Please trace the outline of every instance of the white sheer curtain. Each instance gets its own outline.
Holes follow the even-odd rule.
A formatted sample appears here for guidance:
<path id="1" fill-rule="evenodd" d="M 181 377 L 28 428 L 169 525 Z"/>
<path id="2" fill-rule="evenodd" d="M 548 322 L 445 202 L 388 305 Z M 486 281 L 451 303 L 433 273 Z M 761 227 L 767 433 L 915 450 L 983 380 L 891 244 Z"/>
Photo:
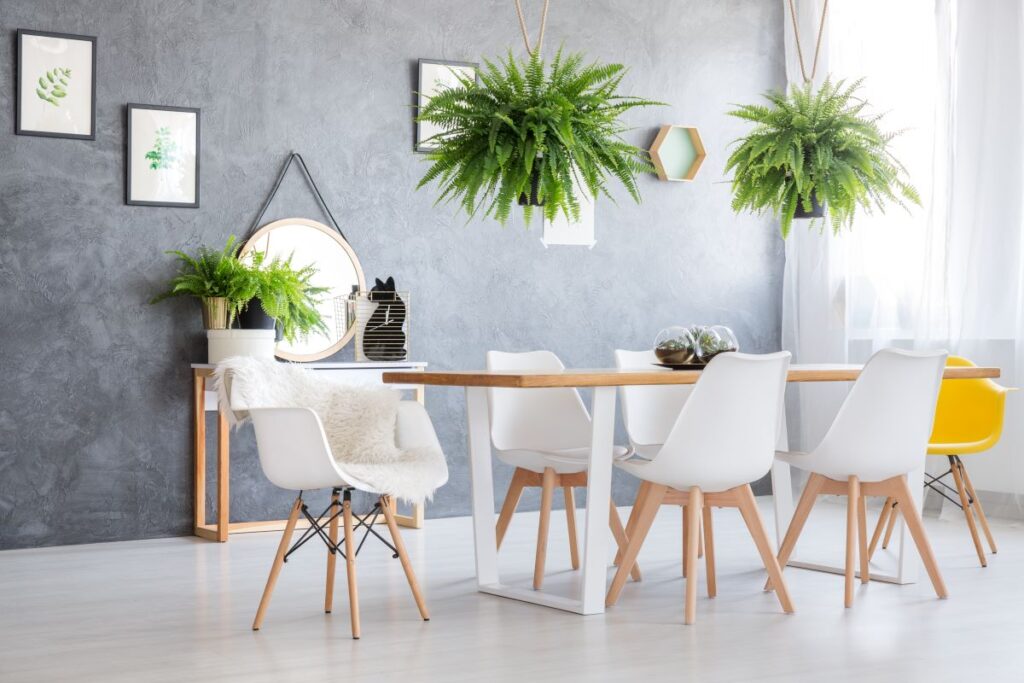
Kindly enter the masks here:
<path id="1" fill-rule="evenodd" d="M 1024 242 L 1024 54 L 1020 38 L 1024 22 L 1024 8 L 1019 0 L 958 1 L 954 0 L 831 0 L 817 82 L 828 72 L 835 78 L 866 78 L 862 92 L 889 130 L 906 129 L 893 146 L 922 195 L 924 206 L 907 213 L 895 207 L 885 215 L 859 216 L 852 232 L 836 238 L 796 227 L 789 241 L 783 299 L 783 342 L 799 362 L 861 362 L 881 346 L 940 347 L 1004 369 L 1005 384 L 1024 383 Z M 978 489 L 988 492 L 987 508 L 1019 517 L 1024 510 L 1024 394 L 1009 399 L 1008 429 L 999 448 L 968 463 Z M 846 390 L 836 387 L 803 387 L 790 396 L 792 445 L 813 446 L 831 421 Z M 821 9 L 820 0 L 798 2 L 801 35 L 806 55 L 812 47 Z M 781 0 L 786 10 L 787 77 L 794 83 L 801 81 L 786 0 Z"/>

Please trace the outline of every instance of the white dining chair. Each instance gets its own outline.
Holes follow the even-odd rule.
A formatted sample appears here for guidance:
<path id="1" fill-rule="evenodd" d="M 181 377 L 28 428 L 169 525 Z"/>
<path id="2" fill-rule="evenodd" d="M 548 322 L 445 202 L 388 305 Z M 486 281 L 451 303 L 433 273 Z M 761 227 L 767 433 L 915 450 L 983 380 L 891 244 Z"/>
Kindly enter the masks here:
<path id="1" fill-rule="evenodd" d="M 336 556 L 341 555 L 346 564 L 351 620 L 352 637 L 357 640 L 361 633 L 356 575 L 356 556 L 363 542 L 371 534 L 386 545 L 400 561 L 422 619 L 428 622 L 429 613 L 395 520 L 392 498 L 387 491 L 380 491 L 353 476 L 334 458 L 319 416 L 310 408 L 291 407 L 287 408 L 247 408 L 254 425 L 260 464 L 267 478 L 277 486 L 299 492 L 292 506 L 252 628 L 260 629 L 279 574 L 289 555 L 315 536 L 319 536 L 328 548 L 325 611 L 332 612 Z M 413 401 L 399 401 L 395 437 L 400 449 L 432 448 L 440 449 L 429 415 L 420 403 Z M 330 505 L 315 518 L 303 500 L 303 492 L 325 488 L 332 489 Z M 360 518 L 351 511 L 351 493 L 355 489 L 380 496 L 371 511 Z M 391 544 L 372 527 L 377 513 L 382 513 L 392 540 Z M 293 545 L 291 539 L 300 515 L 311 525 Z M 355 530 L 365 528 L 365 536 L 356 546 Z M 343 526 L 343 546 L 338 543 L 339 517 Z M 448 478 L 445 471 L 444 477 L 430 483 L 436 489 Z"/>
<path id="2" fill-rule="evenodd" d="M 650 460 L 637 459 L 616 463 L 618 467 L 638 477 L 642 482 L 636 505 L 639 509 L 637 523 L 607 595 L 607 606 L 615 604 L 625 584 L 628 571 L 634 563 L 661 504 L 688 505 L 708 517 L 705 506 L 738 508 L 761 556 L 764 566 L 778 589 L 777 597 L 786 614 L 794 611 L 750 485 L 768 472 L 773 462 L 777 431 L 790 357 L 788 352 L 759 355 L 731 352 L 718 355 L 709 362 L 679 414 L 660 451 Z M 685 624 L 693 624 L 696 618 L 698 514 L 690 514 L 686 553 L 689 565 L 685 595 Z M 715 549 L 707 536 L 705 552 L 713 569 Z M 709 582 L 713 580 L 713 571 L 708 574 Z M 709 584 L 709 595 L 715 593 Z"/>
<path id="3" fill-rule="evenodd" d="M 619 388 L 624 425 L 632 448 L 637 456 L 652 459 L 662 447 L 693 388 L 692 384 L 676 384 L 672 385 L 628 385 Z M 614 352 L 616 368 L 620 370 L 674 372 L 670 369 L 658 366 L 659 360 L 653 350 L 632 351 L 619 349 Z M 686 577 L 688 569 L 685 550 L 687 544 L 689 508 L 682 505 L 682 575 Z M 713 534 L 711 513 L 708 507 L 706 525 L 701 520 L 698 547 L 698 558 L 704 557 L 704 536 Z M 627 539 L 635 527 L 638 509 L 634 506 L 625 527 Z M 712 577 L 708 585 L 715 585 Z"/>
<path id="4" fill-rule="evenodd" d="M 534 589 L 539 590 L 543 585 L 551 510 L 555 488 L 561 488 L 564 498 L 572 569 L 579 569 L 580 564 L 576 533 L 574 487 L 586 487 L 588 461 L 591 444 L 591 419 L 578 391 L 572 388 L 488 389 L 488 398 L 492 445 L 499 460 L 515 468 L 496 526 L 497 545 L 499 549 L 525 487 L 541 487 L 541 500 L 533 583 Z M 517 353 L 489 351 L 485 357 L 488 371 L 535 371 L 562 372 L 565 367 L 556 355 L 548 350 Z M 609 526 L 621 550 L 625 548 L 626 535 L 613 501 L 609 511 Z M 630 457 L 630 449 L 615 445 L 613 452 L 615 460 Z M 635 580 L 640 580 L 640 572 L 637 566 L 632 573 Z"/>
<path id="5" fill-rule="evenodd" d="M 855 572 L 858 555 L 860 559 L 860 578 L 863 584 L 870 581 L 865 496 L 882 496 L 897 501 L 938 597 L 947 598 L 947 591 L 925 532 L 919 511 L 907 483 L 907 474 L 924 466 L 946 355 L 944 351 L 924 352 L 884 349 L 874 354 L 865 365 L 828 431 L 818 446 L 810 452 L 778 452 L 777 457 L 810 474 L 779 550 L 779 564 L 785 567 L 817 497 L 821 495 L 847 495 L 845 583 L 844 603 L 847 608 L 853 605 Z"/>

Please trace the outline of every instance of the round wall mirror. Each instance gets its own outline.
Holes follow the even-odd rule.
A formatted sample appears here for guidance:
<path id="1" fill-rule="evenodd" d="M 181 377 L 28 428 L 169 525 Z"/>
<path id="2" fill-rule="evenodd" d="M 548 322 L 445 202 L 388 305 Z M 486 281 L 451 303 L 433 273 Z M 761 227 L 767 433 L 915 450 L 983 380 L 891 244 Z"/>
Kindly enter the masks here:
<path id="1" fill-rule="evenodd" d="M 291 361 L 315 361 L 332 355 L 345 346 L 354 335 L 355 327 L 348 325 L 345 303 L 354 286 L 361 290 L 366 290 L 364 272 L 352 248 L 338 231 L 317 221 L 301 218 L 288 218 L 272 222 L 260 228 L 247 242 L 241 250 L 242 256 L 254 250 L 265 253 L 267 259 L 291 257 L 293 267 L 313 266 L 317 271 L 311 282 L 315 286 L 327 288 L 317 308 L 328 330 L 326 335 L 315 333 L 294 342 L 280 341 L 276 347 L 276 356 Z"/>

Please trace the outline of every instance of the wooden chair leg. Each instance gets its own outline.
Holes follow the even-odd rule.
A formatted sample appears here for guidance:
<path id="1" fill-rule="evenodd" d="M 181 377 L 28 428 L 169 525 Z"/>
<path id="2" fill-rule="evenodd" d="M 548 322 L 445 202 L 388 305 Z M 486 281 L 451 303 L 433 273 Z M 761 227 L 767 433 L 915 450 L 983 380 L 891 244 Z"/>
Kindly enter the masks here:
<path id="1" fill-rule="evenodd" d="M 733 490 L 737 496 L 738 506 L 745 523 L 754 541 L 775 591 L 784 613 L 794 613 L 794 608 L 782 575 L 782 567 L 774 554 L 752 490 L 748 484 Z"/>
<path id="2" fill-rule="evenodd" d="M 685 614 L 684 623 L 690 625 L 696 622 L 696 607 L 698 568 L 698 547 L 700 519 L 700 512 L 703 508 L 703 495 L 700 487 L 691 487 L 688 493 L 687 538 L 687 544 L 685 550 L 685 558 L 688 569 L 685 592 Z"/>
<path id="3" fill-rule="evenodd" d="M 980 537 L 977 528 L 966 489 L 960 469 L 956 461 L 955 456 L 949 456 L 948 458 L 965 517 L 979 561 L 982 567 L 987 567 L 987 561 Z"/>
<path id="4" fill-rule="evenodd" d="M 275 586 L 279 575 L 301 510 L 302 502 L 301 498 L 297 498 L 294 502 L 279 544 L 278 548 L 252 627 L 254 631 L 260 629 Z"/>
<path id="5" fill-rule="evenodd" d="M 353 639 L 360 639 L 360 622 L 356 570 L 356 554 L 351 505 L 347 490 L 342 504 L 343 511 L 344 539 L 348 588 L 352 635 Z"/>
<path id="6" fill-rule="evenodd" d="M 867 530 L 866 505 L 866 498 L 863 494 L 859 494 L 857 502 L 858 526 L 858 537 L 859 541 L 858 550 L 858 554 L 860 561 L 860 579 L 862 584 L 867 584 L 870 580 L 869 560 Z"/>
<path id="7" fill-rule="evenodd" d="M 542 491 L 535 563 L 533 586 L 534 590 L 540 590 L 543 584 L 548 536 L 553 497 L 557 476 L 553 468 L 545 468 L 542 481 Z"/>
<path id="8" fill-rule="evenodd" d="M 900 513 L 898 506 L 898 501 L 893 500 L 891 511 L 882 544 L 882 549 L 887 549 L 892 537 L 892 535 Z"/>
<path id="9" fill-rule="evenodd" d="M 682 549 L 681 574 L 685 579 L 688 575 L 688 559 L 686 550 L 689 544 L 689 509 L 688 505 L 683 505 L 681 510 L 682 520 Z"/>
<path id="10" fill-rule="evenodd" d="M 808 517 L 825 482 L 825 477 L 812 472 L 801 496 L 778 553 L 778 563 L 783 570 L 785 568 Z M 770 575 L 764 587 L 765 590 L 772 590 L 772 580 Z"/>
<path id="11" fill-rule="evenodd" d="M 857 521 L 857 502 L 860 496 L 860 487 L 858 477 L 850 476 L 847 482 L 847 496 L 848 500 L 847 508 L 846 543 L 844 603 L 847 608 L 852 607 L 854 598 L 854 590 L 855 568 L 857 557 L 858 526 Z"/>
<path id="12" fill-rule="evenodd" d="M 896 498 L 904 519 L 939 598 L 946 598 L 948 593 L 936 562 L 935 557 L 925 532 L 920 514 L 916 507 L 905 476 L 895 478 L 894 487 L 894 497 Z"/>
<path id="13" fill-rule="evenodd" d="M 709 506 L 704 506 L 703 511 L 703 521 L 706 573 L 706 584 L 707 594 L 709 598 L 714 598 L 717 594 L 714 546 L 712 527 L 712 508 Z"/>
<path id="14" fill-rule="evenodd" d="M 957 456 L 957 462 L 960 467 L 961 474 L 970 497 L 972 501 L 972 508 L 976 511 L 980 525 L 985 535 L 990 548 L 993 554 L 997 554 L 997 548 L 980 500 L 974 488 L 968 473 L 959 456 Z"/>
<path id="15" fill-rule="evenodd" d="M 662 485 L 656 485 L 645 482 L 641 485 L 647 489 L 643 496 L 643 506 L 638 510 L 633 532 L 629 536 L 629 545 L 624 553 L 608 592 L 606 599 L 606 606 L 614 605 L 618 598 L 625 584 L 631 569 L 635 565 L 638 554 L 647 535 L 668 489 Z"/>
<path id="16" fill-rule="evenodd" d="M 682 545 L 683 549 L 682 576 L 685 578 L 688 572 L 688 562 L 685 552 L 688 543 L 689 515 L 689 507 L 686 505 L 682 505 Z M 698 544 L 697 557 L 701 559 L 704 555 L 704 534 L 702 525 L 698 524 Z"/>
<path id="17" fill-rule="evenodd" d="M 331 549 L 328 549 L 327 560 L 327 569 L 324 613 L 331 613 L 333 605 L 334 588 L 336 569 L 336 563 L 337 553 Z M 340 512 L 339 493 L 336 489 L 332 493 L 330 513 L 329 536 L 331 543 L 336 546 L 338 541 L 339 521 L 339 515 L 335 513 Z"/>
<path id="18" fill-rule="evenodd" d="M 575 509 L 575 502 L 573 490 L 572 486 L 563 486 L 563 493 L 567 525 L 571 565 L 573 570 L 578 570 L 580 566 L 580 562 L 577 541 Z"/>
<path id="19" fill-rule="evenodd" d="M 609 525 L 618 547 L 617 557 L 621 557 L 624 553 L 628 546 L 628 537 L 624 529 L 616 507 L 613 500 L 610 504 L 609 517 Z M 639 563 L 634 563 L 630 575 L 634 581 L 640 581 L 642 577 L 640 570 Z"/>
<path id="20" fill-rule="evenodd" d="M 500 513 L 496 525 L 496 533 L 497 547 L 499 550 L 510 522 L 520 500 L 525 484 L 525 480 L 528 475 L 527 471 L 517 467 L 514 473 Z"/>
<path id="21" fill-rule="evenodd" d="M 868 547 L 868 556 L 869 560 L 873 555 L 881 538 L 890 514 L 892 514 L 892 497 L 887 497 L 884 502 L 874 531 Z"/>
<path id="22" fill-rule="evenodd" d="M 395 519 L 390 497 L 382 495 L 380 502 L 389 531 L 406 577 L 421 617 L 425 621 L 429 621 L 430 617 L 416 577 Z"/>
<path id="23" fill-rule="evenodd" d="M 698 558 L 704 558 L 704 529 L 703 524 L 700 524 L 698 528 Z"/>

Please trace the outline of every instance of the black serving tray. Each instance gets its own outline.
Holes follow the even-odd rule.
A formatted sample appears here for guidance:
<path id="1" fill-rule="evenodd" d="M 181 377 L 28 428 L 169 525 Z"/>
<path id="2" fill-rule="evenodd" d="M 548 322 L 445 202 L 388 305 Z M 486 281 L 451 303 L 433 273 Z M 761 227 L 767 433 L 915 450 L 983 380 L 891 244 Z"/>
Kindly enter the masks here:
<path id="1" fill-rule="evenodd" d="M 706 366 L 706 364 L 698 363 L 676 364 L 672 364 L 655 362 L 653 365 L 674 370 L 703 370 Z"/>

